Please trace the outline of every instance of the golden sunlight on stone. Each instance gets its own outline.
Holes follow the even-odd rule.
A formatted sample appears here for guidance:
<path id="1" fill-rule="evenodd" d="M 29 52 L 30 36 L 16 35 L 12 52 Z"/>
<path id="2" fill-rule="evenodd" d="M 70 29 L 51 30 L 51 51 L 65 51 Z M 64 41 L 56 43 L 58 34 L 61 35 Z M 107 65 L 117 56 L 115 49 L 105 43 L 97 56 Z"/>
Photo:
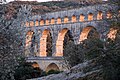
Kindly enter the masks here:
<path id="1" fill-rule="evenodd" d="M 109 38 L 112 40 L 114 40 L 116 38 L 117 30 L 118 29 L 111 28 L 107 36 Z"/>

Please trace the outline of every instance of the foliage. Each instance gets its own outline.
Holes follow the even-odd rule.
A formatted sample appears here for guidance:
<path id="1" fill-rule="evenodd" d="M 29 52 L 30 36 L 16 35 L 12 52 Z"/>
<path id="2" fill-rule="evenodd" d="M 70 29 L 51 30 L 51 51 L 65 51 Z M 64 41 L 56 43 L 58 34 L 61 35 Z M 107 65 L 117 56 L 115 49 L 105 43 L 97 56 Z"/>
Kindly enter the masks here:
<path id="1" fill-rule="evenodd" d="M 92 38 L 88 39 L 82 42 L 84 43 L 82 43 L 84 48 L 85 59 L 89 60 L 92 59 L 93 59 L 100 56 L 102 53 L 103 55 L 104 49 L 103 51 L 104 46 L 103 48 L 103 42 L 100 40 L 96 38 Z"/>
<path id="2" fill-rule="evenodd" d="M 21 8 L 21 13 L 19 9 L 19 12 L 17 14 L 13 14 L 18 17 L 13 17 L 13 16 L 9 18 L 7 17 L 11 15 L 5 16 L 7 15 L 6 11 L 7 9 L 6 5 L 1 5 L 0 8 L 2 12 L 1 14 L 0 23 L 0 28 L 1 26 L 0 33 L 0 79 L 3 80 L 14 80 L 15 66 L 19 65 L 18 61 L 18 57 L 23 56 L 23 47 L 22 40 L 23 40 L 21 36 L 22 29 L 20 29 L 21 20 L 23 20 L 24 19 L 24 14 L 25 10 L 23 10 L 24 12 L 22 12 L 22 10 Z M 22 17 L 20 17 L 22 13 L 23 17 L 22 15 Z"/>
<path id="3" fill-rule="evenodd" d="M 32 65 L 34 63 L 30 63 L 26 62 L 25 58 L 21 58 L 20 60 L 19 58 L 19 64 L 21 65 L 16 66 L 15 72 L 14 77 L 15 75 L 15 80 L 24 80 L 33 78 L 40 77 L 42 72 L 44 72 L 42 70 L 36 67 L 35 69 Z"/>
<path id="4" fill-rule="evenodd" d="M 83 62 L 84 59 L 82 58 L 84 57 L 82 45 L 81 44 L 79 45 L 75 45 L 74 42 L 72 42 L 68 43 L 69 44 L 65 47 L 64 51 L 65 57 L 64 55 L 65 61 L 66 62 L 67 62 L 70 67 L 72 67 L 82 62 Z"/>
<path id="5" fill-rule="evenodd" d="M 57 74 L 61 72 L 62 71 L 54 70 L 49 70 L 46 74 L 48 75 L 53 74 Z"/>

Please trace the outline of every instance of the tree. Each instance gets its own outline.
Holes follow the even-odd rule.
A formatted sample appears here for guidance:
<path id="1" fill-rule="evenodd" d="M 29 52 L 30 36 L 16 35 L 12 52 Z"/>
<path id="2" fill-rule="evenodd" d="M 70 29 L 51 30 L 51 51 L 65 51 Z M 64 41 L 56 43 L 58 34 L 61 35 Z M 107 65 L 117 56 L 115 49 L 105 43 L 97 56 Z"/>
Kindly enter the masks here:
<path id="1" fill-rule="evenodd" d="M 1 27 L 0 32 L 0 79 L 3 80 L 14 80 L 15 66 L 19 65 L 18 60 L 20 56 L 23 56 L 23 43 L 22 45 L 23 41 L 22 43 L 23 38 L 19 36 L 23 35 L 21 34 L 22 32 L 21 23 L 24 19 L 25 15 L 29 15 L 25 13 L 25 11 L 29 11 L 30 10 L 28 7 L 28 9 L 24 6 L 23 6 L 20 8 L 18 13 L 13 15 L 17 17 L 13 17 L 12 15 L 12 17 L 8 19 L 6 15 L 7 14 L 6 12 L 7 8 L 6 5 L 0 5 L 1 12 L 0 25 L 0 29 Z M 21 16 L 22 15 L 24 16 Z"/>
<path id="2" fill-rule="evenodd" d="M 26 61 L 24 57 L 20 57 L 22 58 L 19 58 L 18 63 L 20 64 L 16 66 L 15 69 L 15 73 L 14 74 L 15 80 L 24 80 L 28 79 L 35 78 L 42 76 L 43 74 L 42 75 L 43 71 L 38 67 L 33 67 L 33 64 L 35 63 L 27 62 Z"/>

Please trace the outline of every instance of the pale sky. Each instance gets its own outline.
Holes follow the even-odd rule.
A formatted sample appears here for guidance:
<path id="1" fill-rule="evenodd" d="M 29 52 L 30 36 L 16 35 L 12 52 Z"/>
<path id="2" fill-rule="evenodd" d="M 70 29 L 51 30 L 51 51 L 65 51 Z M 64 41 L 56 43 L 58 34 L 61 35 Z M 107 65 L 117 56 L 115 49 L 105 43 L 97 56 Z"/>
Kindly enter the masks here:
<path id="1" fill-rule="evenodd" d="M 51 1 L 53 0 L 20 0 L 23 1 L 35 1 L 42 2 Z M 15 0 L 6 0 L 8 2 L 13 1 Z"/>

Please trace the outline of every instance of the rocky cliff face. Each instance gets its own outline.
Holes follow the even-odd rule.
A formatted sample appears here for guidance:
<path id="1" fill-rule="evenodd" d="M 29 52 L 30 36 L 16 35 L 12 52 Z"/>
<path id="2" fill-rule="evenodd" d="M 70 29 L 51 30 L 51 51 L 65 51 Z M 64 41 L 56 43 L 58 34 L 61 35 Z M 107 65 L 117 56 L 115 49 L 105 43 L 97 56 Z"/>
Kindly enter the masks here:
<path id="1" fill-rule="evenodd" d="M 99 2 L 93 1 L 95 0 L 92 1 L 88 0 L 90 1 L 86 0 L 87 1 L 72 0 L 68 1 L 70 0 L 65 0 L 63 1 L 57 1 L 45 2 L 39 3 L 41 2 L 32 1 L 28 2 L 30 1 L 15 1 L 11 2 L 6 5 L 8 9 L 7 9 L 6 13 L 7 12 L 10 18 L 14 13 L 15 15 L 17 11 L 18 13 L 18 9 L 21 8 L 21 5 L 31 5 L 32 7 L 32 15 L 41 14 L 52 12 L 59 11 L 67 10 L 70 9 L 79 8 L 83 6 L 85 6 L 97 4 L 100 3 L 98 4 L 102 3 L 98 1 Z"/>

